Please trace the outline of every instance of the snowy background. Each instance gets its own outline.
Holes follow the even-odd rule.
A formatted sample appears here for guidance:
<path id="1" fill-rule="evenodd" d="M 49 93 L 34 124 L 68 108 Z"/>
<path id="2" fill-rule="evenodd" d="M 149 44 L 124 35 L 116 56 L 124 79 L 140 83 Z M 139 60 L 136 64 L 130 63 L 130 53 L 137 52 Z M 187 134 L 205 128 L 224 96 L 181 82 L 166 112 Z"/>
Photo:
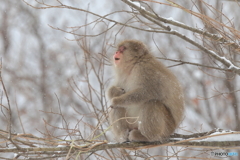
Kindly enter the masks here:
<path id="1" fill-rule="evenodd" d="M 12 121 L 14 133 L 29 133 L 44 137 L 56 137 L 68 139 L 77 138 L 91 139 L 108 128 L 107 116 L 109 110 L 105 92 L 112 78 L 111 59 L 117 43 L 125 39 L 139 39 L 148 45 L 152 53 L 158 57 L 176 59 L 208 66 L 214 66 L 220 68 L 225 68 L 222 64 L 216 61 L 200 50 L 176 36 L 162 33 L 148 32 L 122 26 L 106 20 L 95 21 L 98 17 L 91 14 L 77 10 L 57 8 L 41 9 L 36 9 L 19 0 L 2 0 L 0 4 L 0 56 L 2 63 L 2 77 L 9 97 L 13 116 Z M 240 131 L 240 80 L 239 76 L 231 72 L 186 64 L 174 66 L 179 63 L 163 60 L 159 60 L 173 71 L 181 83 L 184 90 L 186 108 L 184 120 L 176 132 L 186 134 L 208 131 L 217 128 L 227 129 L 236 131 Z M 64 4 L 98 14 L 102 16 L 114 12 L 107 18 L 124 23 L 128 23 L 148 30 L 149 26 L 141 26 L 142 17 L 133 19 L 131 14 L 125 11 L 133 12 L 131 8 L 121 1 L 100 0 L 88 0 L 84 1 L 72 0 L 61 0 Z M 235 2 L 215 0 L 205 1 L 220 11 L 225 15 L 218 14 L 199 1 L 175 1 L 186 8 L 203 13 L 216 20 L 240 30 L 239 11 L 239 5 Z M 149 4 L 159 16 L 176 20 L 185 24 L 217 34 L 218 32 L 200 19 L 179 9 L 163 5 Z M 172 27 L 181 33 L 204 45 L 209 47 L 220 55 L 229 59 L 239 66 L 240 54 L 233 51 L 226 47 L 222 48 L 214 43 L 205 42 L 205 37 L 201 37 L 183 29 Z M 0 119 L 0 130 L 8 130 L 7 111 L 1 106 Z M 103 136 L 97 139 L 114 141 L 111 131 L 107 131 Z M 6 96 L 1 88 L 0 100 L 3 106 L 7 106 Z M 28 3 L 36 7 L 43 7 L 36 2 L 28 0 Z M 45 4 L 59 5 L 58 1 L 50 0 Z M 100 35 L 99 34 L 114 25 L 114 27 Z M 239 37 L 233 40 L 239 44 Z M 193 151 L 186 151 L 186 155 Z"/>

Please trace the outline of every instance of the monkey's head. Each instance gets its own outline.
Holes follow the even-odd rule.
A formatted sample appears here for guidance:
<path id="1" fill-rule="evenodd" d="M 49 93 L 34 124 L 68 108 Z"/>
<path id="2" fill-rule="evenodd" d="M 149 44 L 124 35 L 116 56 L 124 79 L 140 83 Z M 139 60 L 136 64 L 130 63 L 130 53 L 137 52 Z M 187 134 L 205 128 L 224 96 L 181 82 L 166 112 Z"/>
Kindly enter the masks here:
<path id="1" fill-rule="evenodd" d="M 136 40 L 126 40 L 122 42 L 118 45 L 118 48 L 116 52 L 113 57 L 115 66 L 117 67 L 122 65 L 138 63 L 137 62 L 140 60 L 144 59 L 144 56 L 148 55 L 148 50 L 146 46 L 141 42 Z"/>

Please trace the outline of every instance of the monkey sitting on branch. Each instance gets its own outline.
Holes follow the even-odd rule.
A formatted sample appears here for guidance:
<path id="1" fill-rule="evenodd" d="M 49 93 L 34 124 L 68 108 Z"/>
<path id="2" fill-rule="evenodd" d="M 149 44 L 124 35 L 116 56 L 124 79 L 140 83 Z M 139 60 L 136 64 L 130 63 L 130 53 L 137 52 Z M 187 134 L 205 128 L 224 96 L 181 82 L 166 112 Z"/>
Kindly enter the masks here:
<path id="1" fill-rule="evenodd" d="M 119 44 L 116 52 L 113 57 L 115 73 L 115 79 L 112 86 L 108 89 L 107 93 L 110 100 L 112 109 L 110 113 L 110 122 L 112 126 L 112 130 L 118 142 L 133 141 L 159 141 L 164 142 L 169 136 L 178 126 L 182 119 L 184 110 L 184 103 L 182 90 L 178 81 L 174 74 L 161 63 L 153 56 L 142 42 L 135 40 L 126 40 Z"/>

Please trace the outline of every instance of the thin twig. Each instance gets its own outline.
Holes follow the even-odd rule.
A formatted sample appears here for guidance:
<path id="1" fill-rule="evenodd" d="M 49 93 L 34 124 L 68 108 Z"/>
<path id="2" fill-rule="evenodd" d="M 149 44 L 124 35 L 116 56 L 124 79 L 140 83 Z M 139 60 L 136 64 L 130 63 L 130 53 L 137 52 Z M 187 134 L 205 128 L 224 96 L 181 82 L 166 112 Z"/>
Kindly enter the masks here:
<path id="1" fill-rule="evenodd" d="M 8 133 L 8 138 L 13 145 L 15 145 L 19 150 L 20 148 L 17 144 L 13 142 L 12 138 L 11 134 L 12 136 L 12 129 L 11 131 L 12 127 L 12 114 L 10 102 L 8 94 L 5 86 L 3 81 L 2 74 L 2 65 L 3 67 L 2 63 L 3 65 L 2 60 L 2 59 L 1 57 L 0 64 L 0 79 L 3 89 L 5 95 L 7 100 L 8 107 L 7 112 L 8 110 L 8 131 L 9 135 Z"/>

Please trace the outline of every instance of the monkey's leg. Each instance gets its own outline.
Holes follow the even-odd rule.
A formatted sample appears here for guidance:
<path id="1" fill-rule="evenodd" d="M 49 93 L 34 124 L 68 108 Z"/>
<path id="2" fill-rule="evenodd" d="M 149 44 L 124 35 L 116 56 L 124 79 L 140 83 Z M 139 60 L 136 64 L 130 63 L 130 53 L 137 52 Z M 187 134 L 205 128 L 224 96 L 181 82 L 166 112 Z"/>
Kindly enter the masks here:
<path id="1" fill-rule="evenodd" d="M 144 137 L 146 137 L 148 141 L 164 141 L 164 138 L 166 138 L 175 130 L 176 126 L 176 124 L 170 111 L 164 104 L 157 100 L 151 100 L 145 103 L 144 103 L 142 107 L 141 106 L 141 111 L 139 116 L 138 129 Z M 141 140 L 145 142 L 145 139 Z"/>
<path id="2" fill-rule="evenodd" d="M 123 142 L 128 141 L 128 139 L 129 129 L 128 124 L 125 118 L 124 118 L 126 114 L 126 110 L 123 108 L 117 108 L 119 107 L 112 109 L 110 113 L 110 122 L 112 126 L 112 131 L 117 139 L 118 142 Z"/>

